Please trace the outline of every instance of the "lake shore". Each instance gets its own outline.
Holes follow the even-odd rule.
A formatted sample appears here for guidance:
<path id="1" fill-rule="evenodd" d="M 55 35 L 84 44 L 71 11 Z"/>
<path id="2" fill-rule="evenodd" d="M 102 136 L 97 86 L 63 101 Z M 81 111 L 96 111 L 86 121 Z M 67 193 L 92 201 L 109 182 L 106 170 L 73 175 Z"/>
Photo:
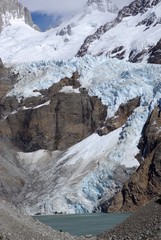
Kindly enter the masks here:
<path id="1" fill-rule="evenodd" d="M 25 215 L 18 209 L 4 202 L 0 202 L 0 240 L 53 240 L 83 240 L 87 239 L 96 240 L 161 240 L 161 205 L 153 201 L 142 208 L 139 211 L 132 215 L 126 220 L 122 223 L 113 229 L 109 231 L 103 233 L 95 237 L 87 236 L 89 237 L 76 237 L 72 236 L 68 233 L 57 231 L 43 224 L 38 221 L 33 219 L 29 216 Z"/>

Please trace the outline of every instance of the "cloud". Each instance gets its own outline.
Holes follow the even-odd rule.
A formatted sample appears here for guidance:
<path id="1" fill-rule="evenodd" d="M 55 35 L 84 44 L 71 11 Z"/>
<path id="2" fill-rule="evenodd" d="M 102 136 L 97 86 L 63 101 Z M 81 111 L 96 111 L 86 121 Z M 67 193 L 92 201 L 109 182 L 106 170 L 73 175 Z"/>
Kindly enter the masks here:
<path id="1" fill-rule="evenodd" d="M 22 5 L 26 7 L 32 12 L 40 12 L 48 14 L 54 14 L 56 13 L 61 15 L 65 13 L 67 14 L 80 9 L 88 0 L 18 0 Z M 117 5 L 117 6 L 119 9 L 126 5 L 128 5 L 134 0 L 110 0 L 112 2 Z"/>
<path id="2" fill-rule="evenodd" d="M 119 9 L 120 9 L 124 6 L 128 6 L 130 3 L 134 1 L 135 0 L 110 0 L 115 4 L 116 4 Z"/>
<path id="3" fill-rule="evenodd" d="M 18 0 L 22 5 L 26 7 L 32 12 L 43 12 L 49 14 L 56 13 L 63 14 L 61 13 L 66 13 L 78 10 L 80 8 L 88 1 L 86 0 Z"/>

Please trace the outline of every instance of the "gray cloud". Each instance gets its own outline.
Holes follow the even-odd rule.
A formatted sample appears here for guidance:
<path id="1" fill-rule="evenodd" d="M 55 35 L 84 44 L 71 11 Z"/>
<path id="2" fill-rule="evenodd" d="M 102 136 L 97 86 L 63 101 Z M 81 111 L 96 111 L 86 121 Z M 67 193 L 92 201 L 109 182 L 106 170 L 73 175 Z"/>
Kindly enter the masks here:
<path id="1" fill-rule="evenodd" d="M 36 11 L 43 12 L 49 14 L 55 13 L 59 13 L 59 14 L 71 12 L 79 9 L 89 0 L 17 0 L 25 6 L 32 12 L 38 12 Z M 110 0 L 115 4 L 116 4 L 119 9 L 126 5 L 128 5 L 134 0 Z"/>
<path id="2" fill-rule="evenodd" d="M 26 7 L 32 12 L 36 12 L 38 11 L 50 14 L 56 12 L 58 13 L 71 12 L 76 10 L 83 6 L 87 1 L 88 0 L 18 0 L 22 5 Z"/>

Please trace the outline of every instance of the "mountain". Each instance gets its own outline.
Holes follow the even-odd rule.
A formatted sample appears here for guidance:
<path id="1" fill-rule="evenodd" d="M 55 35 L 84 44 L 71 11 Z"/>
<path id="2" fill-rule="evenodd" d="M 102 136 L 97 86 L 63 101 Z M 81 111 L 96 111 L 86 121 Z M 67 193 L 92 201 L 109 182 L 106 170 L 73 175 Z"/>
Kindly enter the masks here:
<path id="1" fill-rule="evenodd" d="M 0 43 L 4 46 L 1 49 L 1 57 L 4 62 L 22 62 L 24 55 L 24 48 L 26 53 L 25 56 L 25 61 L 30 61 L 32 56 L 32 60 L 54 59 L 68 59 L 76 55 L 80 47 L 83 43 L 85 38 L 89 35 L 94 33 L 100 26 L 104 24 L 108 21 L 115 19 L 118 11 L 117 7 L 108 0 L 102 1 L 89 1 L 84 8 L 69 21 L 63 23 L 55 29 L 51 29 L 44 33 L 39 32 L 32 29 L 21 21 L 21 22 L 17 21 L 3 31 L 0 37 Z M 8 55 L 8 50 L 12 45 L 12 52 Z M 15 34 L 14 38 L 11 37 Z M 17 44 L 18 46 L 18 52 L 17 49 Z"/>
<path id="2" fill-rule="evenodd" d="M 19 20 L 23 21 L 27 24 L 36 29 L 38 29 L 36 25 L 33 22 L 31 18 L 31 16 L 27 8 L 25 8 L 16 0 L 11 0 L 13 1 L 7 0 L 0 0 L 1 7 L 0 10 L 0 31 L 1 31 L 5 28 L 10 25 L 15 21 Z"/>
<path id="3" fill-rule="evenodd" d="M 107 0 L 90 1 L 69 21 L 63 23 L 59 26 L 44 33 L 37 31 L 24 21 L 24 17 L 17 17 L 3 28 L 0 34 L 0 49 L 2 61 L 0 65 L 0 141 L 1 145 L 0 158 L 0 198 L 11 202 L 30 214 L 52 214 L 57 212 L 70 213 L 76 213 L 119 210 L 134 210 L 150 200 L 159 193 L 160 179 L 160 161 L 158 157 L 160 140 L 159 121 L 157 117 L 157 101 L 161 97 L 160 86 L 161 66 L 149 63 L 160 63 L 160 25 L 159 21 L 161 1 L 128 1 L 129 5 L 119 9 L 115 3 Z M 6 6 L 6 10 L 11 5 L 17 3 L 11 0 Z M 153 163 L 156 167 L 156 172 L 151 170 Z M 146 53 L 140 54 L 146 47 Z M 15 10 L 19 12 L 19 4 Z M 135 46 L 136 52 L 131 53 Z M 142 189 L 138 192 L 137 185 Z M 13 12 L 10 8 L 9 15 Z M 152 173 L 149 178 L 148 173 Z"/>
<path id="4" fill-rule="evenodd" d="M 111 57 L 116 57 L 120 59 L 125 59 L 134 62 L 147 61 L 151 48 L 155 46 L 161 37 L 160 26 L 160 12 L 161 4 L 159 0 L 155 1 L 151 1 L 149 0 L 145 1 L 135 0 L 129 6 L 125 6 L 122 10 L 120 10 L 115 20 L 107 23 L 99 28 L 97 30 L 93 35 L 88 36 L 85 40 L 83 44 L 78 52 L 77 56 L 82 56 L 87 53 L 94 55 L 107 55 Z"/>
<path id="5" fill-rule="evenodd" d="M 120 11 L 117 5 L 108 0 L 102 1 L 88 1 L 85 7 L 76 15 L 56 28 L 43 33 L 35 31 L 22 22 L 17 21 L 11 24 L 12 26 L 5 28 L 0 37 L 1 53 L 1 57 L 4 62 L 23 62 L 24 48 L 26 52 L 25 57 L 25 61 L 30 61 L 30 57 L 32 53 L 32 60 L 55 59 L 69 59 L 75 56 L 82 56 L 87 53 L 95 56 L 102 55 L 128 60 L 132 62 L 153 62 L 151 57 L 152 55 L 153 48 L 158 48 L 161 37 L 160 28 L 160 12 L 161 5 L 160 0 L 154 1 L 147 0 L 145 1 L 136 0 L 132 2 L 129 0 L 130 6 L 124 6 Z M 7 51 L 12 46 L 12 52 Z M 17 32 L 14 38 L 11 37 Z M 18 51 L 17 50 L 17 45 L 19 46 Z"/>
<path id="6" fill-rule="evenodd" d="M 1 115 L 0 130 L 3 149 L 2 164 L 3 182 L 1 189 L 4 196 L 11 199 L 16 204 L 21 204 L 25 211 L 31 214 L 41 213 L 50 214 L 54 212 L 64 212 L 73 213 L 90 212 L 100 210 L 105 200 L 110 200 L 113 195 L 121 189 L 123 183 L 140 164 L 135 157 L 139 152 L 137 146 L 141 137 L 142 130 L 152 109 L 149 109 L 149 102 L 153 99 L 155 105 L 160 94 L 159 84 L 161 71 L 160 66 L 149 66 L 145 64 L 133 64 L 118 60 L 102 57 L 93 57 L 87 56 L 83 58 L 66 61 L 42 61 L 29 64 L 18 64 L 12 71 L 12 81 L 13 87 L 1 100 Z M 15 168 L 14 175 L 10 173 L 11 166 L 6 165 L 6 156 Z M 12 149 L 12 159 L 7 151 L 7 146 Z M 12 178 L 12 184 L 6 180 Z"/>

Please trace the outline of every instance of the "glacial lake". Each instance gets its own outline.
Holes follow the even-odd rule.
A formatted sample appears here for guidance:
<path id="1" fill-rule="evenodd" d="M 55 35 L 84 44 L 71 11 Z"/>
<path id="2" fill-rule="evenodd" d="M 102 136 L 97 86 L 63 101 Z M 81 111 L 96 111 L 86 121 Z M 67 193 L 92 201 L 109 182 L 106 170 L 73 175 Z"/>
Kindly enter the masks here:
<path id="1" fill-rule="evenodd" d="M 132 214 L 128 213 L 97 213 L 95 214 L 73 214 L 61 215 L 57 215 L 43 216 L 45 215 L 39 216 L 34 216 L 34 219 L 38 219 L 39 221 L 44 223 L 49 226 L 57 230 L 63 231 L 64 232 L 68 232 L 73 235 L 78 236 L 84 236 L 90 234 L 94 236 L 110 229 L 114 227 L 126 219 Z"/>

